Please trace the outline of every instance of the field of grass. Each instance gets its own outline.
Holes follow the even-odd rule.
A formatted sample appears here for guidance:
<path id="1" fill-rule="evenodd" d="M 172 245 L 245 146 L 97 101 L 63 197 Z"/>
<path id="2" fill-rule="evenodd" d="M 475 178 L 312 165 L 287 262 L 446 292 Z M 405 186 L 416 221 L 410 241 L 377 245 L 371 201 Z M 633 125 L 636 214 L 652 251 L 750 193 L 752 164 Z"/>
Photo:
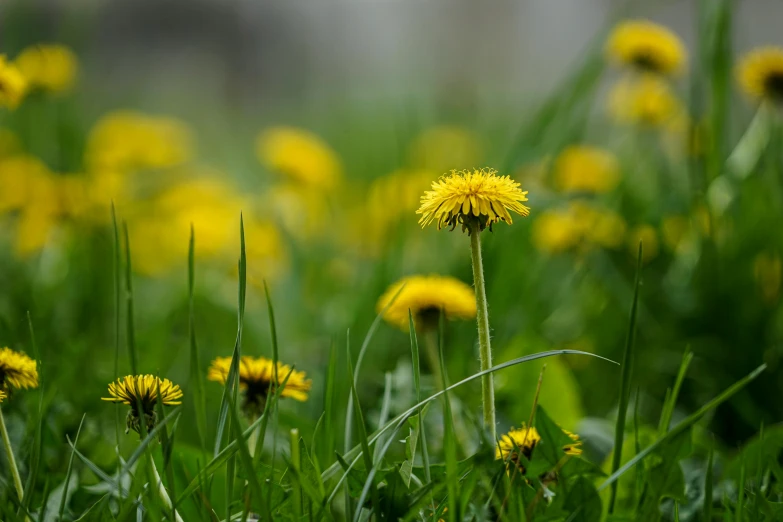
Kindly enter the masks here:
<path id="1" fill-rule="evenodd" d="M 740 54 L 733 49 L 733 1 L 695 1 L 697 42 L 689 49 L 667 28 L 642 20 L 620 20 L 597 37 L 559 87 L 523 109 L 477 114 L 468 90 L 443 101 L 443 108 L 337 103 L 311 122 L 276 108 L 274 119 L 236 111 L 210 123 L 210 106 L 189 120 L 128 105 L 97 114 L 90 98 L 96 87 L 82 84 L 79 46 L 30 40 L 18 29 L 0 40 L 0 215 L 0 520 L 369 521 L 783 521 L 783 307 L 783 233 L 783 48 L 771 46 Z"/>

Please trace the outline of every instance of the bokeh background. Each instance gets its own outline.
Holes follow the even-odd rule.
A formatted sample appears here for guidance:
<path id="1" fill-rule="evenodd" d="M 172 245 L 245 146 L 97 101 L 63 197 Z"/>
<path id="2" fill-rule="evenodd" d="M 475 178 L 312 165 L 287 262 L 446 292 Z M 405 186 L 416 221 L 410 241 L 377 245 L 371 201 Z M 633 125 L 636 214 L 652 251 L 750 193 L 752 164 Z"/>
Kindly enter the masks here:
<path id="1" fill-rule="evenodd" d="M 389 285 L 406 275 L 437 273 L 472 282 L 468 242 L 461 234 L 417 227 L 418 197 L 447 170 L 488 166 L 515 177 L 529 193 L 532 215 L 483 235 L 495 361 L 550 349 L 575 348 L 620 360 L 626 337 L 638 242 L 644 245 L 634 385 L 643 417 L 654 422 L 687 347 L 695 354 L 674 418 L 687 414 L 765 361 L 770 370 L 716 411 L 708 426 L 730 448 L 781 417 L 783 318 L 779 307 L 782 267 L 780 149 L 765 155 L 748 175 L 727 178 L 706 157 L 730 155 L 756 111 L 729 79 L 722 137 L 689 134 L 699 103 L 688 95 L 700 72 L 695 1 L 629 3 L 591 0 L 496 2 L 330 1 L 4 2 L 0 10 L 0 50 L 10 60 L 37 43 L 57 43 L 73 50 L 77 65 L 72 86 L 34 91 L 14 110 L 0 113 L 0 344 L 31 352 L 26 313 L 30 312 L 48 386 L 44 403 L 49 413 L 44 436 L 61 442 L 87 412 L 84 436 L 95 452 L 111 458 L 115 415 L 99 399 L 114 376 L 115 345 L 120 342 L 120 372 L 128 371 L 125 292 L 115 290 L 115 244 L 111 210 L 113 201 L 120 230 L 127 225 L 133 271 L 135 328 L 141 371 L 163 374 L 189 390 L 187 252 L 191 222 L 196 236 L 197 335 L 204 369 L 215 356 L 231 354 L 235 333 L 239 214 L 243 211 L 248 247 L 249 285 L 245 353 L 271 356 L 263 282 L 267 281 L 275 308 L 282 360 L 308 372 L 314 383 L 310 401 L 283 407 L 283 425 L 311 431 L 323 408 L 324 373 L 332 344 L 343 348 L 348 330 L 355 355 L 377 312 L 376 301 Z M 666 93 L 678 108 L 656 123 L 629 121 L 611 110 L 611 100 L 622 75 L 604 63 L 600 49 L 614 21 L 627 17 L 647 17 L 671 28 L 689 49 L 691 70 L 672 81 Z M 597 446 L 611 437 L 620 376 L 618 367 L 596 359 L 569 357 L 548 360 L 540 402 L 564 427 L 577 429 Z M 382 323 L 364 361 L 361 395 L 370 411 L 380 406 L 385 374 L 390 374 L 397 409 L 412 399 L 409 334 Z M 781 3 L 760 0 L 735 3 L 731 57 L 760 44 L 783 44 Z M 527 419 L 542 362 L 507 369 L 496 379 L 499 420 L 503 429 Z M 453 320 L 447 326 L 447 366 L 453 380 L 478 371 L 475 324 Z M 15 401 L 6 415 L 18 435 L 37 399 Z M 466 418 L 478 411 L 478 383 L 456 395 Z M 208 411 L 216 413 L 221 387 L 208 382 Z M 47 465 L 59 466 L 67 453 L 49 450 Z M 184 443 L 196 443 L 195 430 L 179 430 Z M 123 324 L 114 324 L 118 301 Z M 589 179 L 587 189 L 572 179 Z"/>

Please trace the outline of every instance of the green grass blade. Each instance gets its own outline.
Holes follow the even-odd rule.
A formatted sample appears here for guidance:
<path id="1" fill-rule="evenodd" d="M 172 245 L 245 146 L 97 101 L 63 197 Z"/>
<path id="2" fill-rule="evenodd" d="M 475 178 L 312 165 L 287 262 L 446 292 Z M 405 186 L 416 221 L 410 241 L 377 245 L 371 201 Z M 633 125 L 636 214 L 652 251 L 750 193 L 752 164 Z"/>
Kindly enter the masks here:
<path id="1" fill-rule="evenodd" d="M 245 303 L 246 281 L 246 259 L 243 221 L 241 217 L 240 222 L 240 248 L 238 294 L 238 328 L 229 371 L 223 391 L 218 417 L 218 421 L 213 455 L 217 456 L 221 449 L 228 415 L 229 399 L 235 398 L 238 387 L 238 371 L 241 354 L 241 343 Z"/>
<path id="2" fill-rule="evenodd" d="M 123 229 L 126 259 L 125 269 L 126 327 L 126 340 L 130 364 L 131 374 L 138 375 L 138 358 L 136 350 L 134 319 L 134 303 L 132 281 L 131 249 L 130 245 L 128 227 L 126 222 L 123 222 Z"/>
<path id="3" fill-rule="evenodd" d="M 460 509 L 460 504 L 458 496 L 459 488 L 456 442 L 455 438 L 452 411 L 448 391 L 443 396 L 444 420 L 444 446 L 447 488 L 450 508 L 449 513 L 449 520 L 456 522 L 461 520 Z M 438 339 L 440 366 L 442 380 L 445 390 L 448 390 L 448 380 L 444 356 L 444 328 L 445 318 L 442 308 L 439 319 L 439 334 Z"/>
<path id="4" fill-rule="evenodd" d="M 756 378 L 766 369 L 767 365 L 762 364 L 744 378 L 738 381 L 707 403 L 694 413 L 673 427 L 662 437 L 636 455 L 615 472 L 610 475 L 597 489 L 601 491 L 615 483 L 630 468 L 654 451 L 664 443 L 690 428 L 697 422 L 707 413 L 727 400 Z"/>
<path id="5" fill-rule="evenodd" d="M 199 440 L 201 444 L 202 451 L 206 456 L 207 450 L 207 427 L 206 398 L 203 374 L 201 368 L 195 329 L 195 298 L 194 294 L 195 286 L 195 231 L 193 225 L 191 224 L 188 258 L 188 285 L 189 307 L 189 325 L 188 329 L 190 352 L 190 377 L 189 381 L 192 389 L 194 409 Z"/>
<path id="6" fill-rule="evenodd" d="M 355 386 L 363 360 L 371 339 L 388 309 L 392 306 L 405 287 L 403 284 L 386 306 L 378 313 L 366 335 L 358 355 L 355 367 L 355 374 L 348 376 L 353 380 Z M 345 431 L 344 452 L 348 452 L 352 444 L 352 433 L 354 402 L 353 396 L 349 395 L 346 411 Z M 339 467 L 338 463 L 333 464 Z"/>
<path id="7" fill-rule="evenodd" d="M 411 311 L 409 309 L 409 330 L 411 342 L 411 349 L 413 373 L 416 397 L 417 403 L 421 402 L 420 369 L 420 358 L 418 341 Z M 419 437 L 421 441 L 422 462 L 424 470 L 424 477 L 427 484 L 431 483 L 431 475 L 429 453 L 425 432 L 424 419 L 422 415 L 422 410 L 420 407 L 417 412 L 419 419 Z"/>
<path id="8" fill-rule="evenodd" d="M 702 519 L 706 522 L 712 522 L 713 492 L 713 472 L 714 450 L 714 444 L 710 446 L 708 455 L 707 466 L 705 474 L 704 501 Z"/>
<path id="9" fill-rule="evenodd" d="M 238 444 L 236 440 L 232 440 L 229 444 L 202 469 L 191 481 L 178 498 L 176 504 L 179 505 L 190 495 L 198 489 L 206 478 L 211 476 L 221 467 L 226 463 L 228 459 L 238 451 Z M 262 415 L 252 423 L 242 434 L 243 439 L 247 439 L 254 430 L 259 429 L 259 437 L 258 448 L 263 447 L 265 429 L 269 416 L 270 406 L 268 405 Z M 294 370 L 293 367 L 281 384 L 279 391 L 284 390 L 290 376 Z M 280 394 L 276 393 L 272 396 L 272 400 L 267 402 L 274 404 L 277 400 Z"/>
<path id="10" fill-rule="evenodd" d="M 112 201 L 111 208 L 111 212 L 114 242 L 113 243 L 113 267 L 114 289 L 115 293 L 114 298 L 114 316 L 115 338 L 114 373 L 113 374 L 115 379 L 120 379 L 119 363 L 120 355 L 121 306 L 121 290 L 122 286 L 121 281 L 121 253 L 122 249 L 120 241 L 119 231 L 114 202 Z M 115 404 L 115 437 L 116 451 L 119 455 L 121 440 L 120 434 L 122 429 L 121 426 L 120 404 Z M 118 471 L 120 465 L 118 459 Z"/>
<path id="11" fill-rule="evenodd" d="M 612 473 L 616 472 L 620 466 L 624 437 L 626 417 L 630 394 L 632 369 L 634 356 L 633 352 L 635 337 L 639 290 L 640 285 L 641 269 L 643 247 L 641 241 L 639 244 L 634 289 L 634 295 L 631 308 L 625 350 L 623 355 L 618 414 L 617 416 L 612 464 Z M 617 484 L 613 484 L 608 507 L 608 513 L 613 513 L 617 490 Z"/>
<path id="12" fill-rule="evenodd" d="M 237 435 L 236 439 L 240 463 L 244 466 L 252 497 L 259 505 L 262 498 L 262 490 L 258 480 L 250 453 L 246 438 L 243 433 L 239 419 L 239 415 L 233 398 L 231 398 L 229 411 L 232 429 Z M 226 510 L 230 509 L 229 505 Z"/>
<path id="13" fill-rule="evenodd" d="M 60 502 L 58 513 L 58 520 L 63 520 L 63 516 L 68 493 L 68 489 L 73 468 L 74 454 L 73 449 L 69 458 L 62 495 Z M 86 414 L 85 412 L 82 417 L 74 441 L 74 449 L 78 442 L 80 434 Z"/>
<path id="14" fill-rule="evenodd" d="M 325 432 L 325 447 L 322 456 L 327 458 L 332 456 L 335 448 L 335 436 L 334 431 L 336 427 L 336 419 L 335 402 L 337 390 L 337 377 L 338 351 L 336 347 L 336 343 L 332 341 L 330 349 L 329 361 L 326 376 L 324 396 L 324 410 L 325 418 L 324 422 Z"/>
<path id="15" fill-rule="evenodd" d="M 664 434 L 668 429 L 670 425 L 674 410 L 682 384 L 690 364 L 693 358 L 693 354 L 690 350 L 686 348 L 673 389 L 668 399 L 664 404 L 659 426 L 659 434 Z"/>
<path id="16" fill-rule="evenodd" d="M 44 369 L 37 345 L 30 312 L 26 313 L 32 351 L 37 364 L 39 376 L 38 399 L 38 409 L 35 424 L 35 431 L 32 451 L 29 465 L 24 497 L 22 503 L 26 510 L 29 508 L 31 499 L 34 492 L 39 469 L 42 446 L 42 425 L 44 414 L 43 410 L 45 375 Z"/>
<path id="17" fill-rule="evenodd" d="M 351 377 L 350 382 L 351 394 L 356 405 L 356 421 L 365 467 L 369 475 L 370 470 L 374 470 L 372 458 L 368 441 L 368 437 L 356 386 L 355 380 Z M 373 508 L 377 520 L 381 520 L 381 514 L 378 493 L 372 476 L 369 476 L 365 487 L 370 493 Z M 347 341 L 346 351 L 347 355 L 348 375 L 354 376 L 354 371 L 350 350 L 350 342 Z M 362 506 L 366 497 L 364 491 L 359 500 L 357 509 L 354 516 L 354 522 L 358 522 L 362 514 Z M 381 455 L 379 461 L 384 457 Z"/>

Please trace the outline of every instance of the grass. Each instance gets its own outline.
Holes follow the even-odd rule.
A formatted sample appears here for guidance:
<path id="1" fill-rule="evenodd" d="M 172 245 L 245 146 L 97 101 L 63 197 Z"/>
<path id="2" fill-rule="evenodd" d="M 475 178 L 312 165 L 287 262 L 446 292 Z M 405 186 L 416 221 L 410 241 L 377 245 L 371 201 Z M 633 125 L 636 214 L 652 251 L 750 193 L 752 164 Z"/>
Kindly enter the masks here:
<path id="1" fill-rule="evenodd" d="M 669 84 L 687 115 L 683 132 L 645 126 L 623 127 L 598 111 L 605 83 L 618 80 L 601 53 L 606 34 L 599 34 L 571 75 L 523 119 L 503 106 L 493 117 L 460 109 L 418 124 L 414 107 L 365 113 L 356 108 L 335 108 L 320 130 L 339 153 L 345 179 L 333 192 L 303 191 L 282 204 L 269 195 L 288 188 L 267 166 L 259 177 L 249 136 L 229 133 L 234 193 L 221 182 L 202 193 L 163 193 L 203 174 L 195 162 L 143 172 L 136 201 L 110 200 L 85 215 L 11 204 L 23 194 L 40 203 L 43 189 L 10 185 L 34 175 L 6 176 L 13 155 L 0 146 L 0 341 L 37 361 L 38 389 L 16 390 L 1 406 L 16 464 L 0 455 L 0 520 L 381 521 L 765 521 L 783 520 L 783 429 L 780 424 L 779 333 L 783 243 L 774 232 L 783 214 L 780 113 L 742 103 L 733 83 L 735 11 L 730 1 L 698 2 L 690 71 Z M 436 323 L 409 309 L 407 332 L 397 331 L 383 319 L 405 288 L 380 311 L 375 302 L 384 289 L 404 274 L 437 272 L 472 281 L 467 238 L 415 226 L 416 201 L 427 187 L 380 188 L 381 201 L 367 206 L 382 170 L 429 171 L 414 158 L 423 131 L 442 120 L 489 143 L 479 160 L 519 180 L 530 193 L 532 216 L 482 233 L 486 302 L 492 320 L 482 333 L 482 346 L 492 341 L 494 364 L 479 371 L 476 325 L 438 310 Z M 57 97 L 32 93 L 17 110 L 0 112 L 0 127 L 18 135 L 25 153 L 41 158 L 58 179 L 100 181 L 88 168 L 89 135 L 78 95 Z M 183 387 L 183 404 L 154 403 L 157 423 L 124 435 L 123 418 L 130 408 L 101 403 L 107 383 L 127 373 L 164 375 Z M 622 174 L 620 184 L 608 192 L 568 193 L 557 188 L 561 154 L 576 145 L 599 145 L 611 153 Z M 241 360 L 262 355 L 272 361 L 261 409 L 249 410 Z M 606 210 L 622 221 L 622 233 L 600 221 L 540 230 L 546 215 L 584 207 Z M 526 451 L 524 440 L 507 459 L 496 458 L 498 438 L 522 423 L 534 426 L 542 439 Z M 209 361 L 232 354 L 224 384 L 206 380 Z M 54 221 L 32 253 L 18 246 L 36 238 L 35 217 Z M 493 381 L 495 421 L 482 414 L 482 388 Z M 306 402 L 292 399 L 300 370 L 313 380 Z M 541 243 L 578 233 L 580 241 L 559 249 Z M 565 453 L 572 440 L 564 428 L 580 436 L 582 455 Z M 232 112 L 237 128 L 262 125 L 249 116 Z M 55 129 L 56 145 L 31 132 L 37 126 Z M 186 206 L 187 212 L 168 214 L 166 203 Z M 437 357 L 420 357 L 420 339 Z M 171 263 L 163 272 L 149 271 L 154 262 Z M 379 139 L 387 125 L 394 144 Z"/>

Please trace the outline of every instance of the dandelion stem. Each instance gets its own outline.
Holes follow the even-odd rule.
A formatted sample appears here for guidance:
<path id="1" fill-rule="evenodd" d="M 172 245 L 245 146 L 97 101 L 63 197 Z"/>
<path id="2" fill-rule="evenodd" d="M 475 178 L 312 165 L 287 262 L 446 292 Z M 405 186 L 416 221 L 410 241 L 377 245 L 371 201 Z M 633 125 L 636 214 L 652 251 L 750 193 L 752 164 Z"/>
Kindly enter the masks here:
<path id="1" fill-rule="evenodd" d="M 182 518 L 174 508 L 171 500 L 164 486 L 161 478 L 158 472 L 153 458 L 151 454 L 149 454 L 149 462 L 160 498 L 168 509 L 173 512 L 175 522 L 183 522 Z"/>
<path id="2" fill-rule="evenodd" d="M 492 356 L 491 352 L 487 302 L 483 270 L 480 240 L 480 228 L 477 220 L 470 220 L 469 231 L 471 242 L 472 265 L 477 308 L 477 323 L 479 342 L 480 363 L 482 372 L 492 367 Z M 484 427 L 490 430 L 491 440 L 496 441 L 496 431 L 493 376 L 490 372 L 482 376 L 482 395 Z"/>
<path id="3" fill-rule="evenodd" d="M 8 459 L 9 465 L 13 478 L 14 483 L 20 502 L 24 499 L 24 491 L 21 479 L 13 452 L 10 440 L 2 412 L 0 407 L 0 431 L 2 435 L 3 442 Z"/>

